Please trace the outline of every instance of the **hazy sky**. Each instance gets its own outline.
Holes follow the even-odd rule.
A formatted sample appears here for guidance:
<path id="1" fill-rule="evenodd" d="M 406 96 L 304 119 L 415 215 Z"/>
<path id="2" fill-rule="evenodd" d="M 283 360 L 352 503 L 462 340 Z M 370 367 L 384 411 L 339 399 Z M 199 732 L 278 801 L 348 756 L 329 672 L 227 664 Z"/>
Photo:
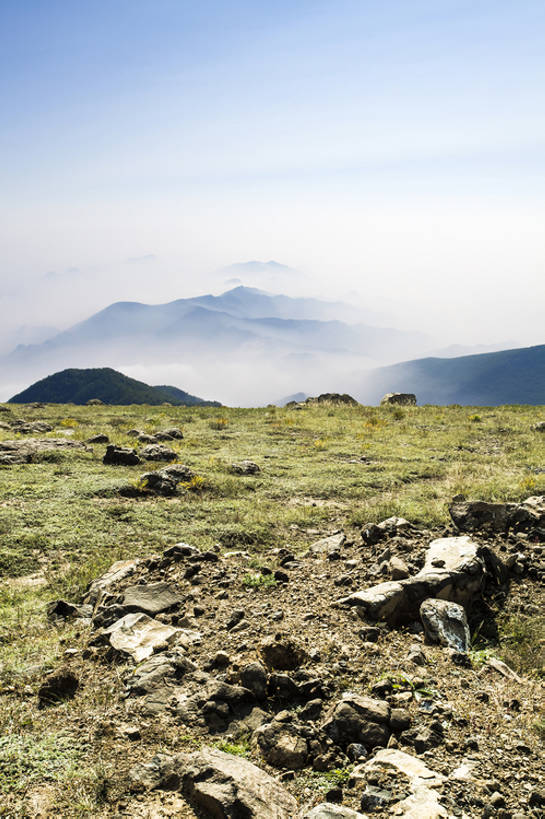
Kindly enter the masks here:
<path id="1" fill-rule="evenodd" d="M 0 270 L 3 328 L 30 323 L 66 325 L 119 298 L 157 302 L 222 287 L 221 277 L 209 275 L 222 266 L 249 259 L 273 259 L 306 272 L 290 284 L 294 292 L 359 299 L 369 307 L 458 342 L 511 340 L 544 344 L 545 272 L 545 5 L 542 0 L 340 0 L 324 2 L 237 0 L 4 0 L 0 5 Z"/>

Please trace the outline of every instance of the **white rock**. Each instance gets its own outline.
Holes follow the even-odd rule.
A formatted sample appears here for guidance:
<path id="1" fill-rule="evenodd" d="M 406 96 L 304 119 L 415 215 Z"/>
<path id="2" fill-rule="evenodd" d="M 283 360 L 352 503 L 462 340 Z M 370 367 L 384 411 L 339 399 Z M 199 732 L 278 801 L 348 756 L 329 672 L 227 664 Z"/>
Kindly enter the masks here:
<path id="1" fill-rule="evenodd" d="M 131 656 L 136 662 L 140 662 L 150 656 L 159 647 L 166 647 L 174 642 L 180 630 L 164 624 L 142 613 L 137 612 L 128 614 L 104 630 L 104 634 L 109 635 L 109 641 L 113 648 Z"/>

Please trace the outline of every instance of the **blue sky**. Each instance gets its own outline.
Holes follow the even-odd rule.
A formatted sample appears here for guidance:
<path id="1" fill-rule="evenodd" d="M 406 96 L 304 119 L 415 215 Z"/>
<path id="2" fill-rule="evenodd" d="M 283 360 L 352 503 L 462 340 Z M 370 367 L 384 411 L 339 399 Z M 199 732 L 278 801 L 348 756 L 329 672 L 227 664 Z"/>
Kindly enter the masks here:
<path id="1" fill-rule="evenodd" d="M 327 296 L 355 291 L 372 307 L 410 308 L 416 320 L 447 327 L 453 340 L 464 331 L 481 342 L 514 337 L 536 342 L 545 300 L 543 235 L 545 160 L 545 6 L 543 2 L 494 0 L 384 0 L 380 2 L 186 2 L 182 0 L 48 0 L 0 3 L 0 74 L 1 238 L 0 275 L 11 317 L 15 309 L 31 322 L 42 309 L 42 292 L 62 294 L 51 320 L 65 323 L 120 297 L 160 301 L 221 285 L 207 274 L 223 265 L 251 258 L 273 258 L 311 273 L 315 292 Z M 493 286 L 496 294 L 484 318 L 481 307 Z M 144 270 L 126 260 L 148 257 Z M 525 287 L 535 294 L 530 305 L 521 296 Z M 520 305 L 512 295 L 513 281 L 521 292 Z M 471 304 L 462 297 L 464 288 L 472 288 Z"/>

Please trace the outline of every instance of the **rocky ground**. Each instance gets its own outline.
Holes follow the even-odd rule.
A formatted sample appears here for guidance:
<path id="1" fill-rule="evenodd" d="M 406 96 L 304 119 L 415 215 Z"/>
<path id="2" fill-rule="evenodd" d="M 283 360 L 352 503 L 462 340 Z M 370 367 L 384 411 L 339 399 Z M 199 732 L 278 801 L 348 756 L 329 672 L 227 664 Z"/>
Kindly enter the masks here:
<path id="1" fill-rule="evenodd" d="M 373 817 L 545 817 L 544 701 L 542 632 L 535 647 L 524 630 L 512 637 L 513 661 L 523 645 L 536 652 L 531 673 L 504 661 L 493 648 L 501 623 L 527 623 L 542 615 L 545 598 L 545 498 L 538 496 L 521 503 L 468 503 L 459 495 L 450 506 L 450 521 L 433 527 L 399 517 L 370 521 L 360 527 L 319 528 L 305 548 L 277 546 L 250 551 L 213 544 L 207 548 L 174 539 L 156 554 L 127 556 L 93 579 L 81 596 L 48 599 L 47 620 L 60 649 L 55 667 L 32 684 L 16 674 L 1 692 L 12 704 L 12 721 L 36 707 L 79 751 L 65 753 L 77 767 L 90 759 L 103 761 L 103 775 L 85 787 L 94 791 L 92 804 L 81 800 L 77 815 L 101 816 L 314 819 Z M 45 776 L 31 780 L 23 793 L 5 788 L 3 816 L 53 816 L 58 810 L 59 788 Z M 180 482 L 195 479 L 189 467 L 156 465 L 143 480 L 119 486 L 125 497 L 176 496 Z M 0 773 L 7 782 L 26 765 L 22 754 L 0 757 Z M 232 474 L 259 475 L 259 464 L 239 459 Z M 35 451 L 25 438 L 24 452 Z"/>

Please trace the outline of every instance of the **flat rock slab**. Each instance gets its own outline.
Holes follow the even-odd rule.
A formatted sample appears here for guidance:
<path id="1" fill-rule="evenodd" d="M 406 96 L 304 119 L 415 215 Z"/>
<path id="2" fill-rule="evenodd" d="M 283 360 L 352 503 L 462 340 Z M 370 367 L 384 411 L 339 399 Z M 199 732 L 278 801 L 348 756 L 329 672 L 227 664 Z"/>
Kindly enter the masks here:
<path id="1" fill-rule="evenodd" d="M 356 779 L 365 779 L 369 773 L 382 770 L 392 770 L 408 778 L 413 793 L 405 799 L 389 806 L 390 814 L 407 819 L 440 819 L 448 816 L 447 810 L 440 805 L 439 794 L 432 788 L 441 786 L 445 780 L 444 776 L 428 768 L 421 759 L 396 749 L 380 749 L 371 760 L 356 767 L 351 775 Z"/>
<path id="2" fill-rule="evenodd" d="M 11 440 L 0 442 L 0 464 L 7 465 L 30 463 L 32 462 L 36 454 L 47 451 L 62 449 L 85 449 L 85 443 L 65 439 L 49 438 L 42 439 L 34 438 L 30 438 L 25 440 Z"/>
<path id="3" fill-rule="evenodd" d="M 112 647 L 116 650 L 131 656 L 136 662 L 140 662 L 153 654 L 157 649 L 166 648 L 176 640 L 179 630 L 166 625 L 142 613 L 130 613 L 117 621 L 111 626 L 103 631 L 103 635 L 107 636 Z"/>
<path id="4" fill-rule="evenodd" d="M 133 574 L 141 561 L 135 560 L 122 560 L 114 563 L 104 574 L 92 581 L 84 597 L 84 602 L 92 603 L 96 603 L 105 591 L 107 591 L 111 586 Z"/>
<path id="5" fill-rule="evenodd" d="M 427 599 L 420 605 L 420 616 L 427 640 L 450 648 L 457 652 L 467 653 L 470 645 L 470 632 L 465 609 L 457 603 L 436 599 Z"/>
<path id="6" fill-rule="evenodd" d="M 435 540 L 430 544 L 423 569 L 418 574 L 403 580 L 385 582 L 366 590 L 354 593 L 340 600 L 340 603 L 358 606 L 361 614 L 375 620 L 384 620 L 393 625 L 418 618 L 421 603 L 428 598 L 437 598 L 467 605 L 482 592 L 486 571 L 483 548 L 467 536 L 460 536 Z"/>
<path id="7" fill-rule="evenodd" d="M 211 819 L 233 819 L 238 816 L 247 819 L 292 819 L 298 815 L 296 799 L 289 793 L 273 778 L 248 760 L 213 749 L 204 749 L 200 752 L 180 759 L 183 782 L 183 791 L 191 803 Z"/>
<path id="8" fill-rule="evenodd" d="M 356 778 L 378 769 L 393 769 L 407 776 L 413 787 L 432 787 L 441 785 L 445 780 L 444 776 L 428 768 L 422 760 L 402 751 L 395 749 L 380 749 L 372 759 L 355 768 L 353 774 Z"/>
<path id="9" fill-rule="evenodd" d="M 331 803 L 321 803 L 308 812 L 301 814 L 301 819 L 367 819 L 366 815 L 348 807 Z"/>
<path id="10" fill-rule="evenodd" d="M 156 615 L 182 603 L 184 598 L 177 590 L 175 585 L 171 583 L 161 582 L 149 584 L 128 586 L 124 592 L 122 605 L 130 611 L 141 611 L 151 615 Z"/>

